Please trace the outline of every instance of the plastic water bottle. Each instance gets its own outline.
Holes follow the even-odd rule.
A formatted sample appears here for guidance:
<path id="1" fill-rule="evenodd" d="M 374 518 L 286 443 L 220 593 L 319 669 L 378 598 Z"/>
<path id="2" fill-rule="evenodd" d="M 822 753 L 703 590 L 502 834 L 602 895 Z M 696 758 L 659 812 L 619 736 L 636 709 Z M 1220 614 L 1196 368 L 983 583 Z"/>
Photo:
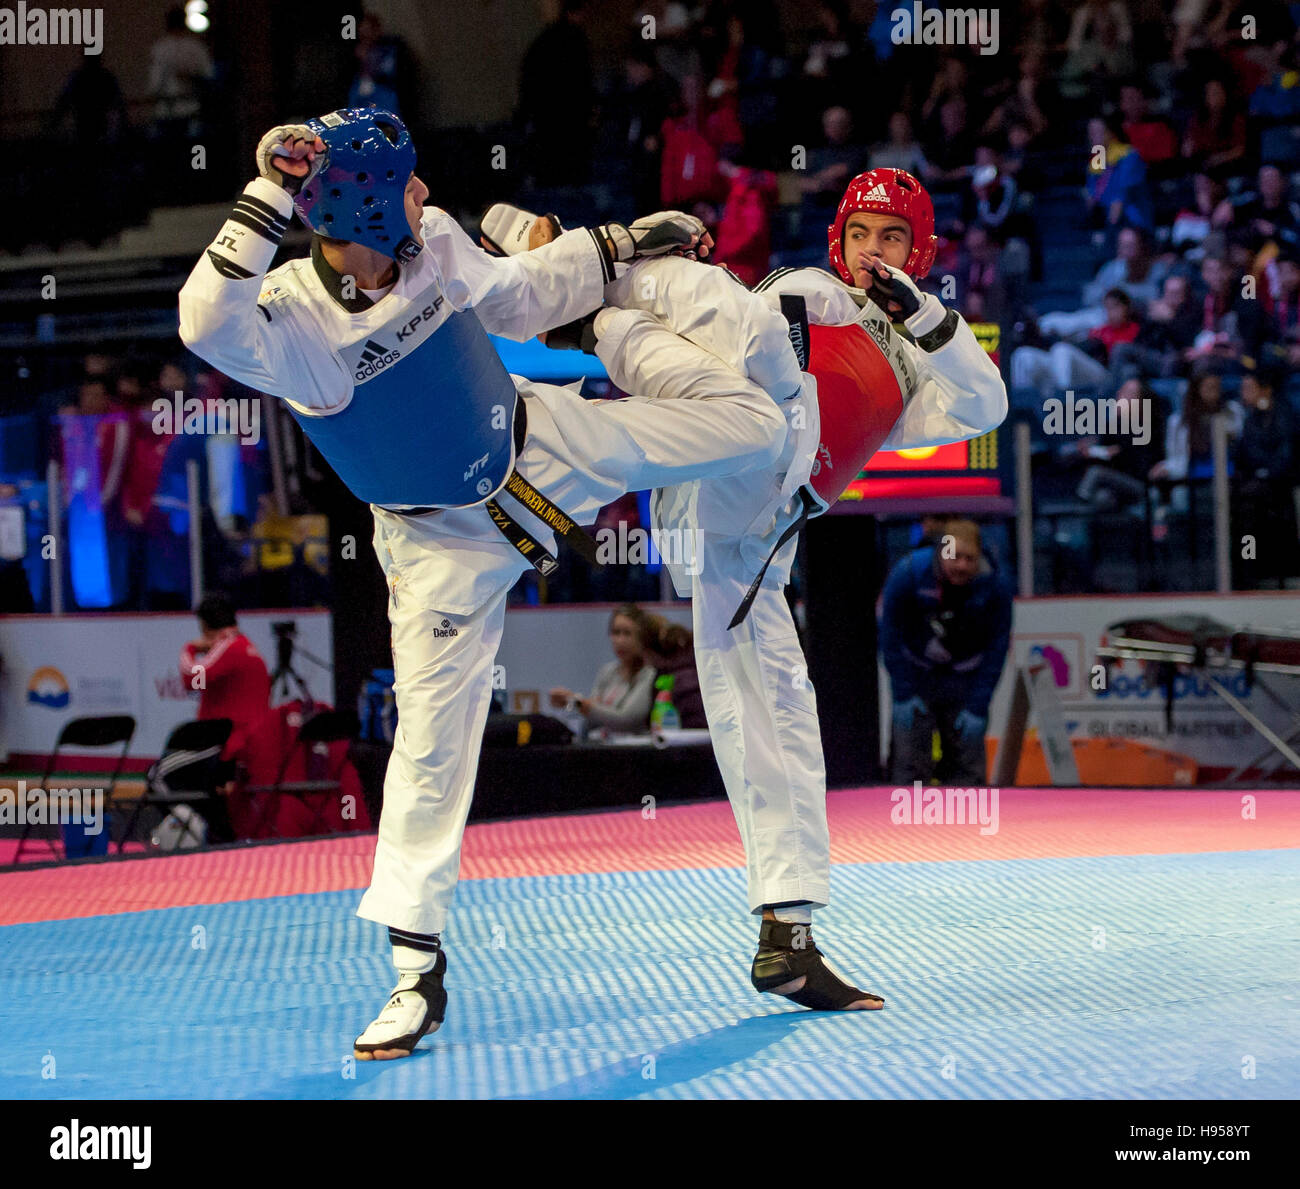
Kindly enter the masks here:
<path id="1" fill-rule="evenodd" d="M 672 674 L 657 677 L 655 683 L 656 694 L 650 717 L 651 727 L 655 729 L 679 729 L 681 725 L 680 715 L 672 701 L 672 692 L 675 680 Z"/>

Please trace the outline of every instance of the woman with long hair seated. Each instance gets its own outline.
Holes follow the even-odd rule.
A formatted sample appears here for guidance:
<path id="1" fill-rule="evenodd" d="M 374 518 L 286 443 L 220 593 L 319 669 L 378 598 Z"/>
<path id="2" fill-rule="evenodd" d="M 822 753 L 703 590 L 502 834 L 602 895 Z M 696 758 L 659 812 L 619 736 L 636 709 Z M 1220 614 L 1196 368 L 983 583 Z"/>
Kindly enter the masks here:
<path id="1" fill-rule="evenodd" d="M 648 732 L 655 671 L 645 660 L 645 644 L 650 628 L 648 615 L 633 603 L 615 608 L 609 623 L 609 635 L 615 658 L 598 671 L 591 694 L 584 697 L 567 688 L 557 687 L 549 690 L 549 703 L 554 708 L 574 707 L 583 715 L 586 735 L 597 728 L 606 732 L 637 733 Z"/>

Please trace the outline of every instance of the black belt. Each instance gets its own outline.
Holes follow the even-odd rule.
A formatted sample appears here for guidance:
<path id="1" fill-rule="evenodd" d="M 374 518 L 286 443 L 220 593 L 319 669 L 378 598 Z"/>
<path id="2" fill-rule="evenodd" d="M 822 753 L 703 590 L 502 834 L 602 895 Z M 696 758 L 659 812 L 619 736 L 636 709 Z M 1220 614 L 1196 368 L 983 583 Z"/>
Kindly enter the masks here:
<path id="1" fill-rule="evenodd" d="M 505 485 L 505 490 L 566 541 L 589 564 L 599 567 L 596 542 L 569 516 L 522 477 L 516 469 L 512 469 Z M 484 505 L 497 529 L 543 576 L 550 576 L 559 566 L 558 560 L 521 526 L 493 499 L 486 500 Z M 527 417 L 524 398 L 517 398 L 513 428 L 516 458 L 521 454 L 525 442 Z M 424 515 L 441 510 L 433 506 L 403 509 L 402 515 Z"/>
<path id="2" fill-rule="evenodd" d="M 757 576 L 751 584 L 728 626 L 729 631 L 744 621 L 756 597 L 769 566 L 779 551 L 807 522 L 811 510 L 817 505 L 806 487 L 800 487 L 799 492 L 802 506 L 794 522 L 786 528 L 769 554 Z"/>

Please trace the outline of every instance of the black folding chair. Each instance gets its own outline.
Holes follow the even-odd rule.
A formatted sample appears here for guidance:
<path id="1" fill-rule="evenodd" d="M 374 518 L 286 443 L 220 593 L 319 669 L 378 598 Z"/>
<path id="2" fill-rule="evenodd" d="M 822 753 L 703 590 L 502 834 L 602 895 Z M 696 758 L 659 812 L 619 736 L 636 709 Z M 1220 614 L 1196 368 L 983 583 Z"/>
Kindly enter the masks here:
<path id="1" fill-rule="evenodd" d="M 104 828 L 108 828 L 113 808 L 114 789 L 124 766 L 127 752 L 136 724 L 134 717 L 127 715 L 78 718 L 70 720 L 62 728 L 47 762 L 39 786 L 48 796 L 50 782 L 58 770 L 59 752 L 66 747 L 99 749 L 120 745 L 120 751 L 104 792 Z M 43 831 L 32 840 L 44 844 L 49 852 L 49 857 L 56 860 L 66 857 L 66 846 L 58 823 L 38 824 L 26 821 L 13 857 L 13 864 L 19 864 L 25 846 L 35 830 Z"/>
<path id="2" fill-rule="evenodd" d="M 217 788 L 231 778 L 233 766 L 222 762 L 221 755 L 233 730 L 232 720 L 220 718 L 185 722 L 173 729 L 165 743 L 163 753 L 148 772 L 144 791 L 138 800 L 118 843 L 118 853 L 133 836 L 139 819 L 146 807 L 157 809 L 161 818 L 175 806 L 183 805 L 206 816 L 210 829 L 213 816 L 224 818 L 225 809 Z M 199 847 L 206 841 L 198 832 L 200 822 L 192 813 L 174 815 L 182 828 L 175 845 L 183 847 L 187 838 Z"/>
<path id="3" fill-rule="evenodd" d="M 279 797 L 296 796 L 308 809 L 315 802 L 311 827 L 320 826 L 328 797 L 341 791 L 341 772 L 348 761 L 350 748 L 344 750 L 338 762 L 331 764 L 329 754 L 331 743 L 354 740 L 360 727 L 356 713 L 349 710 L 321 710 L 305 719 L 294 741 L 282 756 L 274 784 L 247 786 L 242 791 L 252 799 L 260 797 L 262 803 L 251 837 L 259 838 Z M 306 755 L 304 769 L 309 777 L 303 780 L 285 781 L 285 775 L 295 755 L 304 751 Z"/>

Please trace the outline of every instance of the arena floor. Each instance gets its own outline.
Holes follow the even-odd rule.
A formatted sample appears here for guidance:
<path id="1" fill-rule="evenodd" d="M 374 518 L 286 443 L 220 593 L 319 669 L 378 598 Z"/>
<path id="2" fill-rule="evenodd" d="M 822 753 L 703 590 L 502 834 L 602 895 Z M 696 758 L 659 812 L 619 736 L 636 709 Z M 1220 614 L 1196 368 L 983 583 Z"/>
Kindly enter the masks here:
<path id="1" fill-rule="evenodd" d="M 449 956 L 447 1022 L 406 1061 L 352 1063 L 351 1041 L 382 1004 L 393 982 L 383 928 L 352 915 L 370 869 L 373 835 L 0 874 L 0 990 L 8 1007 L 0 1045 L 0 1098 L 642 1098 L 1247 1099 L 1300 1097 L 1300 793 L 1003 789 L 996 835 L 972 825 L 892 826 L 887 787 L 830 793 L 834 904 L 816 915 L 818 942 L 837 964 L 888 1001 L 882 1013 L 811 1013 L 751 989 L 747 977 L 757 926 L 745 913 L 740 844 L 726 803 L 568 816 L 470 825 L 453 926 L 444 934 Z M 1244 796 L 1254 797 L 1254 819 L 1243 817 Z"/>

